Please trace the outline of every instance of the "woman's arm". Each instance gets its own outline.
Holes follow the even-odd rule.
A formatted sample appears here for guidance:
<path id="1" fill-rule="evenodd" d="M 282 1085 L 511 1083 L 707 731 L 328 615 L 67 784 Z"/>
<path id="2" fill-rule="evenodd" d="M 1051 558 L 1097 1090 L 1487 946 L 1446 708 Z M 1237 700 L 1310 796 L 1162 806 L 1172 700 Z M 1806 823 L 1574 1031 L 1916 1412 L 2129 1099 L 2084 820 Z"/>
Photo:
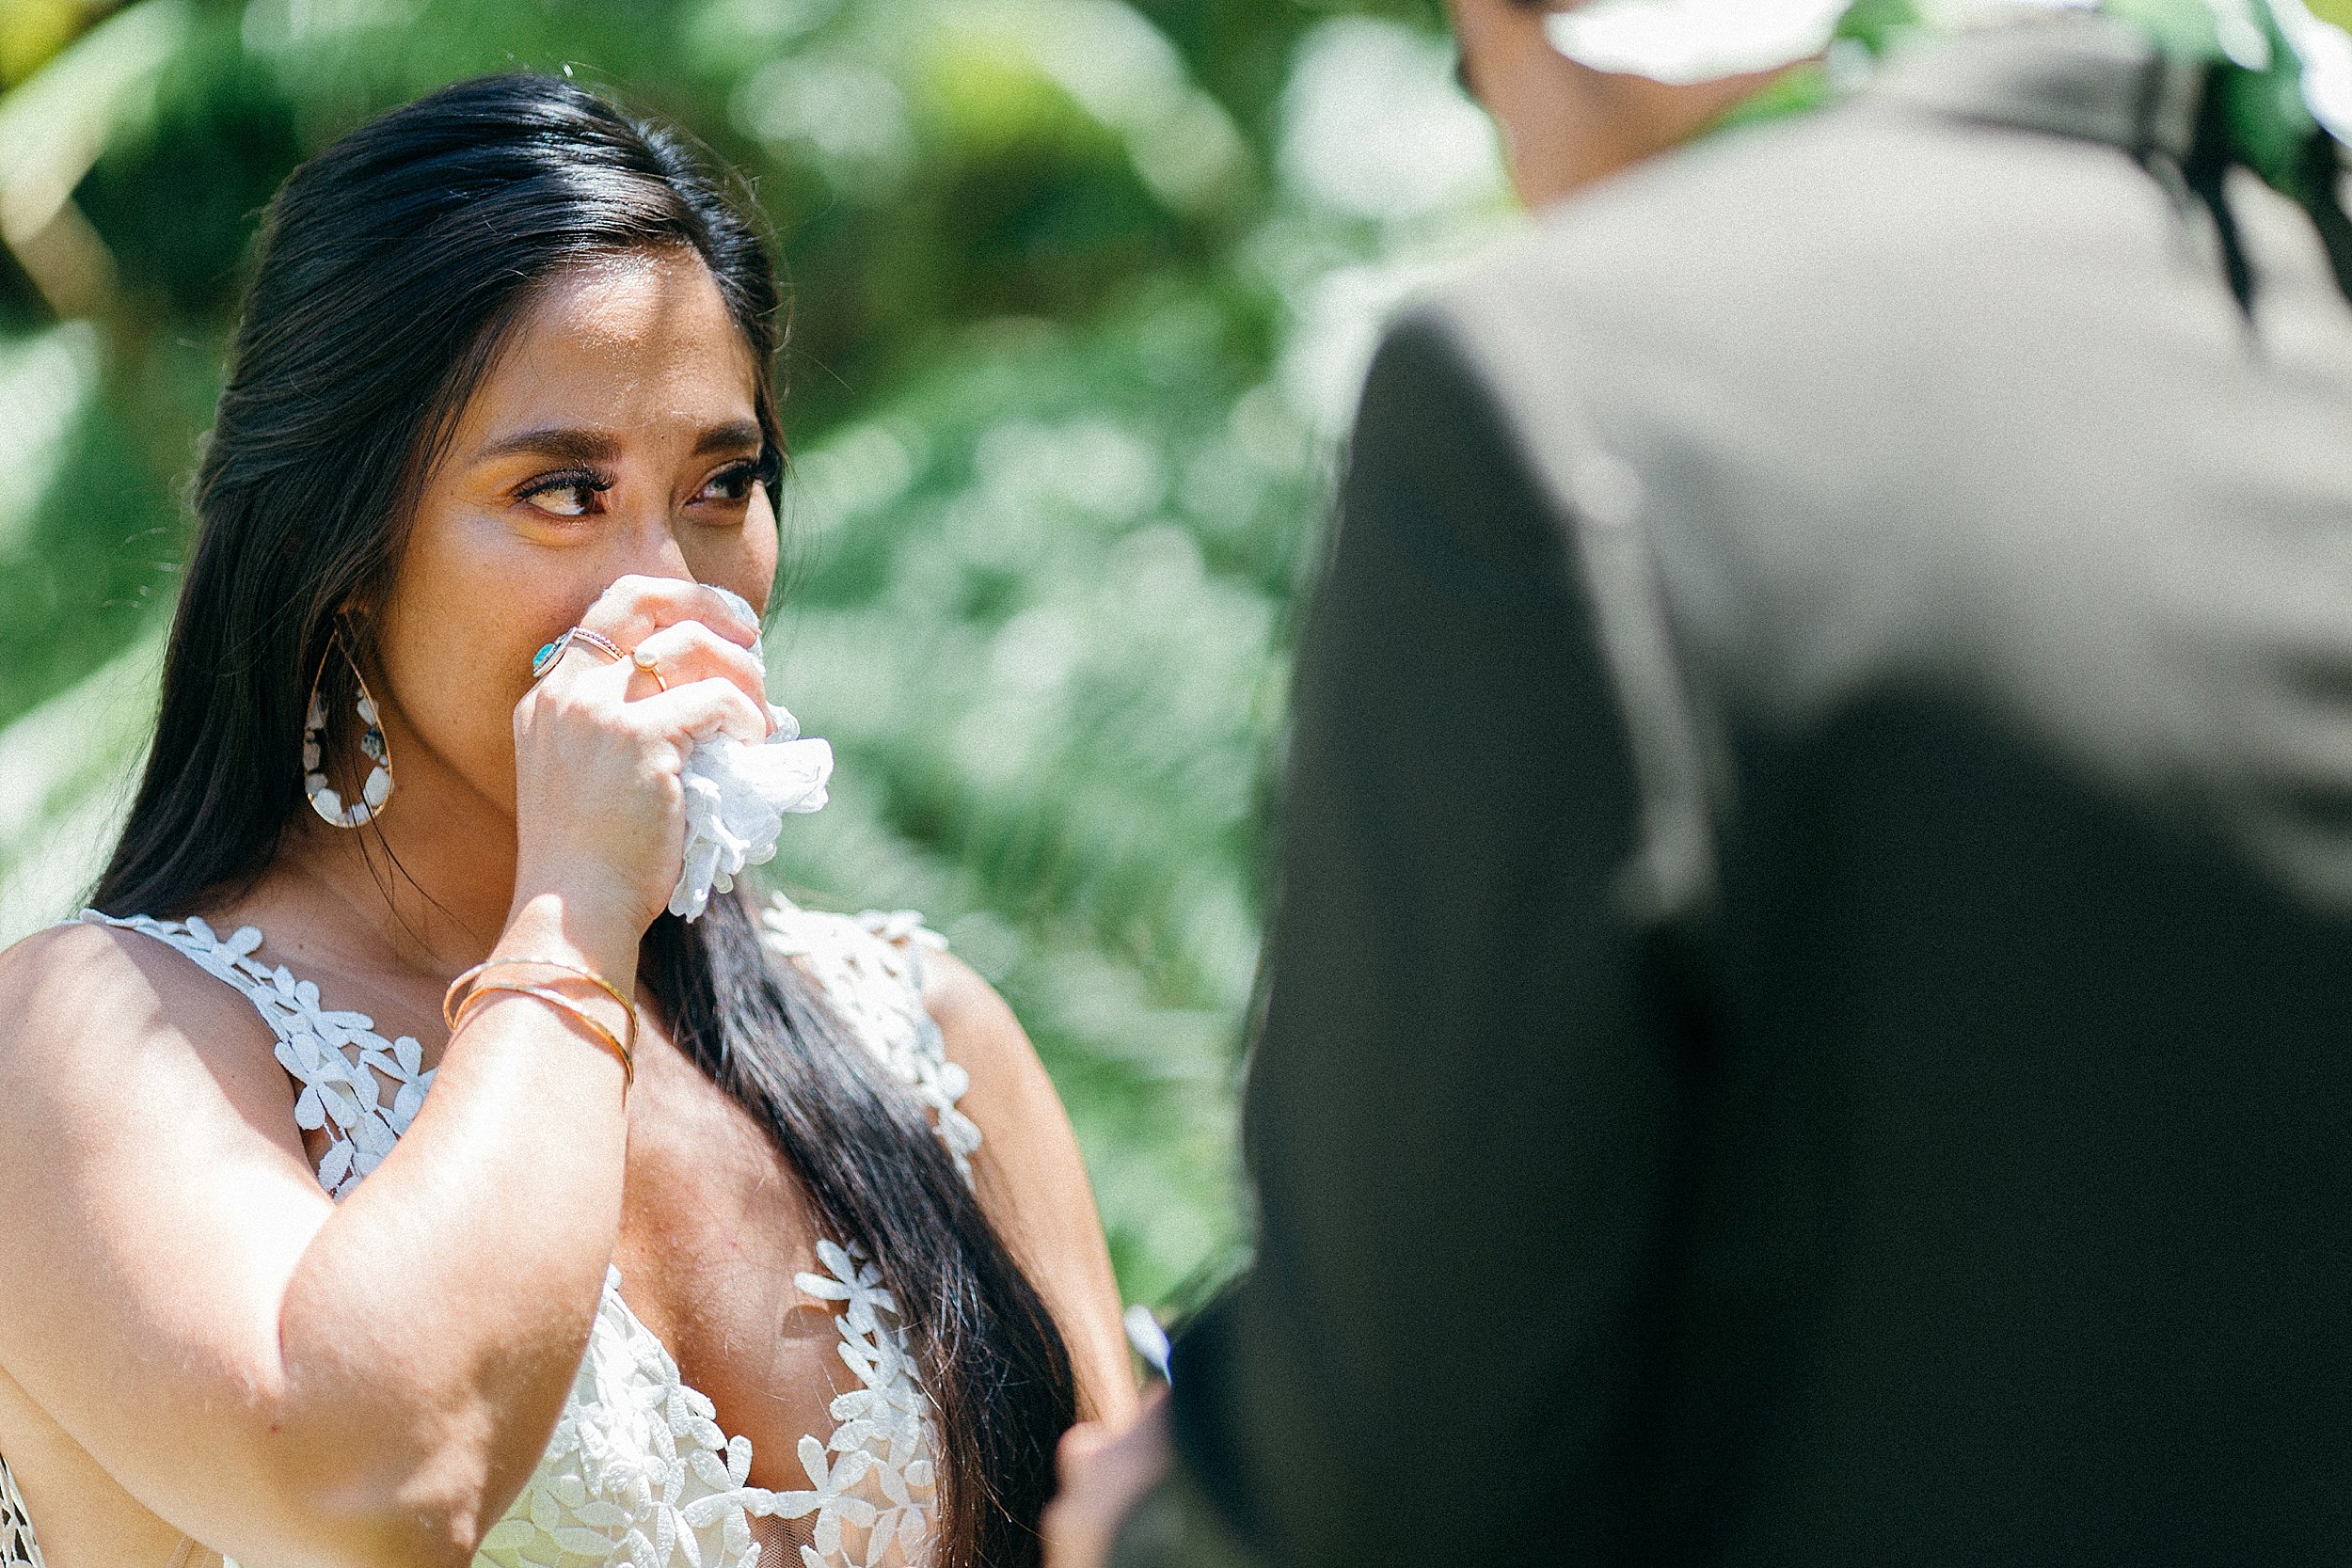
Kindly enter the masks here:
<path id="1" fill-rule="evenodd" d="M 941 1029 L 947 1055 L 969 1074 L 971 1086 L 958 1105 L 979 1127 L 983 1142 L 972 1164 L 981 1202 L 1050 1309 L 1069 1347 L 1078 1391 L 1078 1414 L 1082 1420 L 1125 1420 L 1136 1406 L 1136 1384 L 1123 1333 L 1121 1305 L 1086 1168 L 1067 1115 L 1025 1033 L 1006 1003 L 968 966 L 944 952 L 924 955 L 924 1002 Z"/>
<path id="2" fill-rule="evenodd" d="M 618 1225 L 624 1125 L 619 1066 L 549 1007 L 490 1006 L 451 1046 L 427 1103 L 386 1162 L 339 1208 L 311 1173 L 271 1032 L 243 997 L 138 934 L 72 926 L 33 937 L 0 958 L 0 1366 L 141 1503 L 254 1568 L 459 1564 L 532 1472 L 577 1367 Z M 542 911 L 510 932 L 534 947 L 563 951 L 562 921 Z M 588 943 L 572 944 L 583 963 L 626 963 Z"/>

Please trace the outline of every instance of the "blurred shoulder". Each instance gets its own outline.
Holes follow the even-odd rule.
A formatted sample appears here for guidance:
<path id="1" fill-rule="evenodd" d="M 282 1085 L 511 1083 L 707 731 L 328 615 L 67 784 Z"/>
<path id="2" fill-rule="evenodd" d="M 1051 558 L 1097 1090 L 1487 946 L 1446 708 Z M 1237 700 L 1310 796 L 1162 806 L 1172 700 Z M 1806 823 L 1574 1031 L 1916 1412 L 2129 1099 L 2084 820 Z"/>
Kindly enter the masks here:
<path id="1" fill-rule="evenodd" d="M 1043 1078 L 1035 1052 L 1012 1010 L 990 983 L 950 951 L 947 942 L 916 911 L 868 911 L 852 914 L 810 909 L 778 894 L 763 909 L 762 921 L 773 949 L 796 961 L 818 984 L 831 1005 L 890 1066 L 942 1112 L 954 1108 L 975 1082 L 1029 1084 Z"/>
<path id="2" fill-rule="evenodd" d="M 1564 202 L 1459 273 L 1398 329 L 1442 341 L 1562 515 L 1642 522 L 1684 651 L 1733 690 L 1809 706 L 1826 684 L 1904 658 L 1938 664 L 2015 641 L 2052 549 L 2121 533 L 2161 472 L 2203 463 L 2220 388 L 2243 387 L 2244 341 L 2227 289 L 2186 260 L 2180 216 L 2157 182 L 2114 147 L 1867 96 L 1801 119 L 1733 130 L 1639 166 Z"/>
<path id="3" fill-rule="evenodd" d="M 899 1015 L 918 1006 L 930 958 L 946 952 L 946 942 L 916 911 L 869 910 L 853 913 L 811 908 L 777 892 L 759 910 L 764 937 L 771 950 L 796 962 L 836 1005 Z"/>
<path id="4" fill-rule="evenodd" d="M 1629 394 L 1643 392 L 1642 362 L 1660 356 L 1708 356 L 1726 375 L 1770 379 L 1777 364 L 1870 356 L 1889 338 L 1915 339 L 1952 313 L 1997 317 L 2098 298 L 2107 268 L 2175 269 L 2178 219 L 2159 187 L 2118 150 L 2092 141 L 1991 124 L 1870 96 L 1811 115 L 1735 129 L 1633 168 L 1538 214 L 1522 231 L 1480 257 L 1431 303 L 1434 316 L 1459 324 L 1489 318 L 1627 372 Z"/>

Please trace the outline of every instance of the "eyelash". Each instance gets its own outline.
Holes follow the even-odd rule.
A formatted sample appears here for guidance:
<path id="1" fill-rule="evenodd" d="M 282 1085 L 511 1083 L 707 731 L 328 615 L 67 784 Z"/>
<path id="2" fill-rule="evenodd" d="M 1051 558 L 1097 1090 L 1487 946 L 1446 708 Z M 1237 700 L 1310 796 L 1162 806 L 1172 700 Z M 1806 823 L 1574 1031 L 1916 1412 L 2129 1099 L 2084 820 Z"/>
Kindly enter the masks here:
<path id="1" fill-rule="evenodd" d="M 780 460 L 773 451 L 769 451 L 755 459 L 748 459 L 730 465 L 706 483 L 705 490 L 724 483 L 741 483 L 744 487 L 742 496 L 723 498 L 730 502 L 748 499 L 750 484 L 756 483 L 763 485 L 773 495 L 780 474 Z"/>
<path id="2" fill-rule="evenodd" d="M 514 493 L 516 500 L 526 503 L 537 497 L 567 490 L 581 491 L 593 496 L 604 494 L 613 488 L 615 480 L 588 469 L 573 469 L 539 476 Z M 705 483 L 704 491 L 723 483 L 741 483 L 744 494 L 720 498 L 729 502 L 748 499 L 750 484 L 760 483 L 773 493 L 781 476 L 781 460 L 771 450 L 757 457 L 730 465 Z M 581 515 L 592 515 L 594 508 L 584 508 Z"/>
<path id="3" fill-rule="evenodd" d="M 615 482 L 610 478 L 586 469 L 574 469 L 541 476 L 528 483 L 515 493 L 516 500 L 527 502 L 539 496 L 567 490 L 584 491 L 591 495 L 600 495 L 612 489 Z"/>

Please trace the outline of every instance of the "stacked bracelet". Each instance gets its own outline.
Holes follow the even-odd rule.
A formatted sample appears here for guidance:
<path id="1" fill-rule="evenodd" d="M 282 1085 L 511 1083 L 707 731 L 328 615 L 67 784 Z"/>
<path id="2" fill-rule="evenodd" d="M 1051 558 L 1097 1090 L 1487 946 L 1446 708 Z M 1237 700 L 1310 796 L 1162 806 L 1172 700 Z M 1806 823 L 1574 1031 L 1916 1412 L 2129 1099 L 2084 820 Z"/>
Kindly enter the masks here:
<path id="1" fill-rule="evenodd" d="M 594 1034 L 618 1058 L 625 1070 L 625 1089 L 634 1085 L 633 1051 L 626 1045 L 600 1021 L 578 1001 L 549 988 L 518 981 L 484 980 L 477 986 L 457 1007 L 457 1022 L 461 1028 L 471 1009 L 490 993 L 506 992 L 532 997 L 571 1015 Z"/>
<path id="2" fill-rule="evenodd" d="M 625 1074 L 625 1087 L 633 1085 L 635 1048 L 642 1024 L 636 1007 L 616 987 L 596 973 L 563 960 L 536 958 L 493 958 L 470 968 L 453 980 L 444 997 L 444 1021 L 453 1036 L 463 1026 L 471 1009 L 488 994 L 501 992 L 529 996 L 573 1016 L 594 1034 L 621 1062 Z M 497 970 L 532 967 L 554 970 L 596 986 L 620 1005 L 628 1023 L 626 1042 L 579 1001 L 544 984 L 480 978 Z M 461 1001 L 458 992 L 470 985 Z"/>

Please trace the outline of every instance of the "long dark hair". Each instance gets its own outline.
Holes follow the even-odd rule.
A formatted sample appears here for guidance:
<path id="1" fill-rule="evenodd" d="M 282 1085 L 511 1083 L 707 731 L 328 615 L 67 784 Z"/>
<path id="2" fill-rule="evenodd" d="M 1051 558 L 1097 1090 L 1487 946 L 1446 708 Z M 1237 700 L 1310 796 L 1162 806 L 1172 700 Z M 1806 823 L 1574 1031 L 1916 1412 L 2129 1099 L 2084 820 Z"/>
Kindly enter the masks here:
<path id="1" fill-rule="evenodd" d="M 92 902 L 113 914 L 180 914 L 259 879 L 302 809 L 302 725 L 314 679 L 335 713 L 349 711 L 351 668 L 374 668 L 370 616 L 346 612 L 381 602 L 397 568 L 422 480 L 532 287 L 567 263 L 655 248 L 688 247 L 707 264 L 760 366 L 755 411 L 772 457 L 783 450 L 769 373 L 781 339 L 781 303 L 770 254 L 740 189 L 723 186 L 669 129 L 635 119 L 565 80 L 516 73 L 452 86 L 356 130 L 289 177 L 268 211 L 231 372 L 194 489 L 199 530 L 166 659 L 158 731 L 138 796 Z M 645 936 L 643 973 L 685 1053 L 766 1127 L 831 1234 L 873 1259 L 896 1297 L 930 1398 L 939 1443 L 941 1568 L 1035 1564 L 1056 1438 L 1074 1418 L 1073 1373 L 1058 1330 L 911 1096 L 854 1043 L 797 969 L 771 958 L 741 895 L 720 899 L 694 927 L 666 915 Z"/>

